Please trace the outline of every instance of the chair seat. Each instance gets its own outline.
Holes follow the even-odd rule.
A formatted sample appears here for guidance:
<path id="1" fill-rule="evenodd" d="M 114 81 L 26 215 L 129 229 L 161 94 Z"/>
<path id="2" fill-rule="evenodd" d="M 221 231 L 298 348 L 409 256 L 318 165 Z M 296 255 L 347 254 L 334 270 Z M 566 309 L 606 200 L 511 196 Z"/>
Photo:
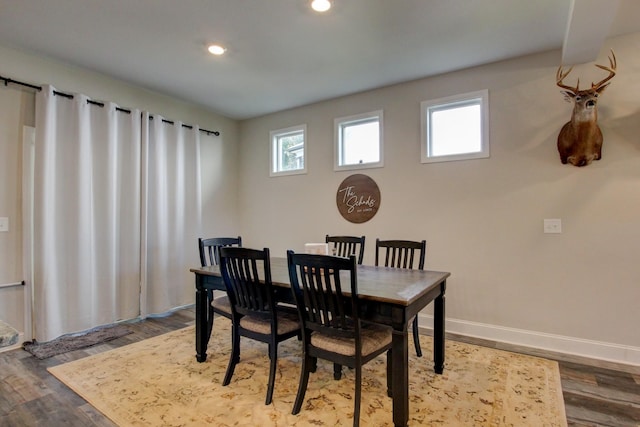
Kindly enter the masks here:
<path id="1" fill-rule="evenodd" d="M 240 326 L 245 329 L 254 332 L 262 334 L 271 334 L 271 326 L 270 319 L 267 317 L 257 316 L 249 314 L 244 316 L 240 320 Z M 277 334 L 282 335 L 300 329 L 299 320 L 296 314 L 285 312 L 278 312 Z"/>
<path id="2" fill-rule="evenodd" d="M 392 328 L 385 326 L 373 324 L 363 324 L 361 329 L 362 355 L 366 356 L 381 348 L 390 344 L 392 339 Z M 311 345 L 318 348 L 348 356 L 355 356 L 355 339 L 351 338 L 332 336 L 315 331 L 311 334 L 310 339 Z"/>
<path id="3" fill-rule="evenodd" d="M 213 308 L 228 314 L 230 318 L 232 312 L 231 305 L 229 298 L 226 296 L 222 296 L 213 299 L 212 304 Z"/>

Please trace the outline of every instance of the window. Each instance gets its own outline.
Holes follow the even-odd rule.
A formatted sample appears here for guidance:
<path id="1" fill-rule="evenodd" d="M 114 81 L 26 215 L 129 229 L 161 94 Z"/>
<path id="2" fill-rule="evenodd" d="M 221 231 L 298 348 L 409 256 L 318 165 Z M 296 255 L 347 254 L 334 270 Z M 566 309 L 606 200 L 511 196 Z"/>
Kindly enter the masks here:
<path id="1" fill-rule="evenodd" d="M 306 125 L 301 125 L 270 132 L 271 146 L 270 145 L 271 159 L 270 176 L 274 176 L 298 174 L 303 174 L 307 172 L 305 160 L 306 156 Z"/>
<path id="2" fill-rule="evenodd" d="M 421 159 L 423 163 L 482 158 L 489 158 L 488 115 L 488 90 L 481 91 L 423 102 L 421 104 L 422 142 L 422 152 Z"/>
<path id="3" fill-rule="evenodd" d="M 334 122 L 335 126 L 335 142 L 334 140 L 335 161 L 334 170 L 340 170 L 355 169 L 379 167 L 383 166 L 383 147 L 382 128 L 383 115 L 382 110 L 349 117 L 336 118 Z"/>

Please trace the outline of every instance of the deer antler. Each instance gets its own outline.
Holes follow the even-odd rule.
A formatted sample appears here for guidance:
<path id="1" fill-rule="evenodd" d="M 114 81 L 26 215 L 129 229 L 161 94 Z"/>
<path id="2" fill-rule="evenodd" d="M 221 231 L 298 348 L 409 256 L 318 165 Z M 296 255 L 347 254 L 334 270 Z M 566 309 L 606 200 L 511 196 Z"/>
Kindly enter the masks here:
<path id="1" fill-rule="evenodd" d="M 617 61 L 613 50 L 611 50 L 612 56 L 608 57 L 610 64 L 609 68 L 603 65 L 596 64 L 596 68 L 597 67 L 609 72 L 609 76 L 600 81 L 596 84 L 592 83 L 592 89 L 597 90 L 601 88 L 605 83 L 613 78 L 616 74 Z"/>
<path id="2" fill-rule="evenodd" d="M 557 86 L 558 86 L 571 92 L 575 95 L 579 90 L 579 78 L 577 84 L 575 87 L 568 86 L 563 83 L 564 78 L 566 78 L 569 74 L 572 71 L 573 67 L 570 67 L 565 73 L 562 67 L 559 67 L 556 74 Z"/>

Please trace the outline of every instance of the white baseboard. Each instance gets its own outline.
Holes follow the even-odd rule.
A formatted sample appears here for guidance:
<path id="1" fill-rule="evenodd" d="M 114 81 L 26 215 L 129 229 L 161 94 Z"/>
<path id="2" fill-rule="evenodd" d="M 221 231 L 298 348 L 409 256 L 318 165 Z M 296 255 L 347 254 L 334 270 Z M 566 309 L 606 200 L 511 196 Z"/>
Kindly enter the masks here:
<path id="1" fill-rule="evenodd" d="M 640 347 L 635 347 L 557 335 L 480 323 L 448 318 L 445 323 L 445 332 L 504 343 L 589 358 L 630 365 L 640 366 Z M 433 315 L 419 314 L 420 327 L 433 331 Z"/>
<path id="2" fill-rule="evenodd" d="M 13 345 L 4 347 L 0 347 L 0 353 L 2 353 L 8 351 L 22 348 L 22 344 L 24 341 L 24 334 L 25 333 L 21 332 L 19 334 L 17 343 Z"/>

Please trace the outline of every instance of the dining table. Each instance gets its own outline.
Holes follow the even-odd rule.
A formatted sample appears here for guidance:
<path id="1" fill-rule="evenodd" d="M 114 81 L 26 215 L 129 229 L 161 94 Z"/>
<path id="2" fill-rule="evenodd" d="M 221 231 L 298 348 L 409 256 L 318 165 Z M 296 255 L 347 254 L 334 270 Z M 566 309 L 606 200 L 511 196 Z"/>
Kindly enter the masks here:
<path id="1" fill-rule="evenodd" d="M 409 338 L 408 327 L 410 320 L 433 301 L 433 351 L 434 371 L 438 374 L 442 374 L 444 369 L 445 355 L 445 300 L 446 280 L 450 276 L 449 272 L 357 265 L 358 302 L 362 319 L 392 327 L 392 386 L 393 422 L 395 426 L 406 426 L 409 418 Z M 196 297 L 195 306 L 196 357 L 198 362 L 204 362 L 207 357 L 207 348 L 210 335 L 209 320 L 213 314 L 209 300 L 212 290 L 225 290 L 219 266 L 208 266 L 189 269 L 195 274 Z M 293 302 L 287 259 L 283 257 L 270 257 L 272 284 L 277 287 L 279 298 L 284 302 Z"/>

